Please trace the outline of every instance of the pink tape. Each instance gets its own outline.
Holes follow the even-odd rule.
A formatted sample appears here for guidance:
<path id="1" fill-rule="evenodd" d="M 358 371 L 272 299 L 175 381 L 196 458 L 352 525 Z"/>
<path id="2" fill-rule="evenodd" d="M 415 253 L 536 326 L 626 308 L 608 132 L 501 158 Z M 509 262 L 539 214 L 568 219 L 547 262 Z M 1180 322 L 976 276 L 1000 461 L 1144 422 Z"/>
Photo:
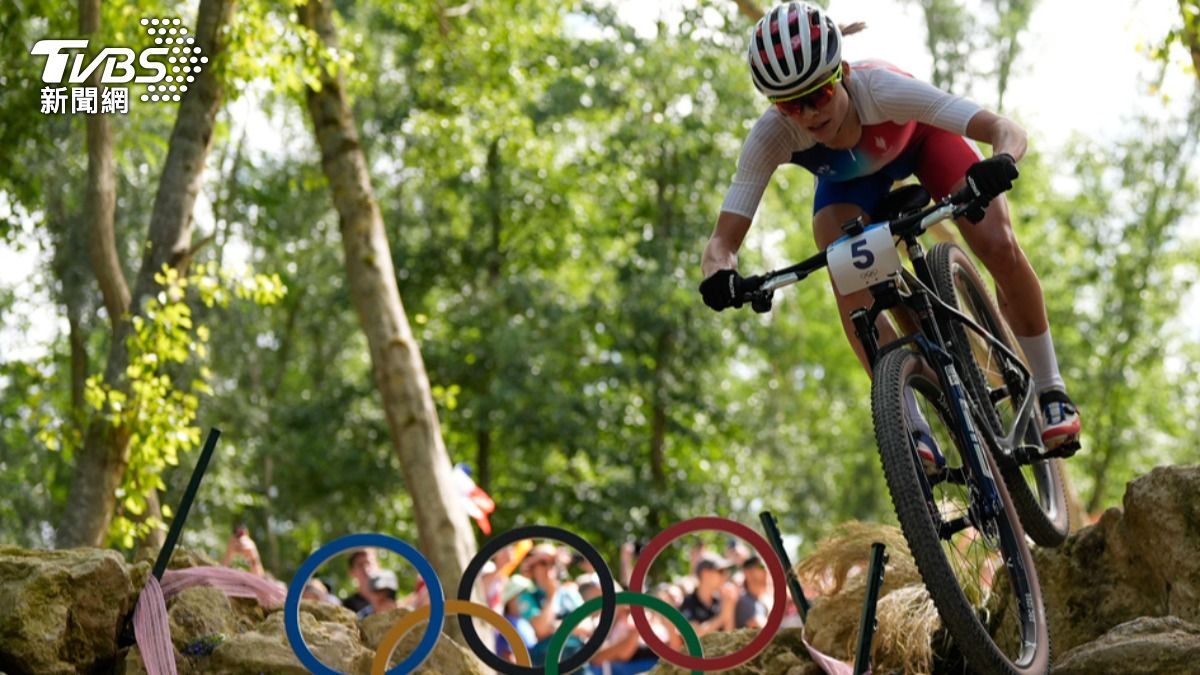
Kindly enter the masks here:
<path id="1" fill-rule="evenodd" d="M 166 571 L 161 584 L 153 575 L 149 576 L 134 611 L 134 634 L 148 675 L 177 675 L 166 607 L 166 600 L 189 588 L 203 586 L 216 588 L 231 597 L 256 598 L 261 605 L 268 608 L 282 605 L 286 598 L 286 590 L 281 584 L 238 570 L 221 567 L 196 567 Z"/>
<path id="2" fill-rule="evenodd" d="M 176 675 L 177 671 L 169 629 L 169 624 L 164 595 L 158 581 L 153 575 L 149 575 L 147 582 L 140 595 L 134 614 L 134 634 L 148 675 Z"/>
<path id="3" fill-rule="evenodd" d="M 286 598 L 286 590 L 281 584 L 256 576 L 244 571 L 221 567 L 195 567 L 178 570 L 168 570 L 164 575 L 162 586 L 165 597 L 170 598 L 188 588 L 199 586 L 210 586 L 220 590 L 230 597 L 256 598 L 261 605 L 268 608 L 282 605 Z"/>
<path id="4" fill-rule="evenodd" d="M 819 651 L 810 644 L 805 637 L 802 637 L 802 641 L 812 660 L 829 675 L 853 675 L 853 667 L 842 661 L 829 656 Z M 870 669 L 865 674 L 870 675 Z"/>

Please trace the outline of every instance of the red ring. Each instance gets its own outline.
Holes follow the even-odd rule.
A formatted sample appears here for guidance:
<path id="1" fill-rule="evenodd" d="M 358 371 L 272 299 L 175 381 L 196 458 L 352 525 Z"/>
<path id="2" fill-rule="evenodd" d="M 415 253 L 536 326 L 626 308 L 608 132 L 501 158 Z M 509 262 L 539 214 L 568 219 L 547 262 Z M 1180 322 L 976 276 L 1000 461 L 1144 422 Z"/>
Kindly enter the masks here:
<path id="1" fill-rule="evenodd" d="M 774 589 L 774 602 L 766 623 L 756 638 L 740 650 L 724 656 L 705 658 L 682 654 L 674 650 L 657 637 L 650 625 L 643 607 L 631 606 L 631 614 L 639 633 L 651 651 L 669 663 L 688 670 L 717 671 L 732 668 L 752 659 L 764 650 L 781 627 L 787 600 L 786 575 L 782 563 L 772 547 L 759 533 L 747 526 L 729 519 L 717 517 L 700 517 L 677 523 L 655 536 L 640 554 L 630 579 L 630 592 L 641 592 L 649 569 L 658 554 L 668 545 L 684 535 L 699 531 L 715 530 L 736 536 L 751 545 L 766 565 L 771 576 Z"/>

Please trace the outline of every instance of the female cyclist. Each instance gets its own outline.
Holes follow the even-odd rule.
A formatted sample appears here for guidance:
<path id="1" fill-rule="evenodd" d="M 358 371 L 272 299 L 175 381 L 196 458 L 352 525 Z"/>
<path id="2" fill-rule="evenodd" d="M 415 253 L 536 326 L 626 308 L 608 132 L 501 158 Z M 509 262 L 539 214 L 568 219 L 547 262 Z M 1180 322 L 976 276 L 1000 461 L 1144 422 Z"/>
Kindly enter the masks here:
<path id="1" fill-rule="evenodd" d="M 883 61 L 844 62 L 841 57 L 842 31 L 820 8 L 803 2 L 784 2 L 766 13 L 753 29 L 747 54 L 754 86 L 771 102 L 745 140 L 735 175 L 703 257 L 701 293 L 707 305 L 720 312 L 738 299 L 741 278 L 736 271 L 738 252 L 774 170 L 785 162 L 803 166 L 816 176 L 813 229 L 816 244 L 823 249 L 842 235 L 841 224 L 871 212 L 895 182 L 914 174 L 930 194 L 937 200 L 970 185 L 978 197 L 992 199 L 989 208 L 957 223 L 964 240 L 996 280 L 998 301 L 1031 367 L 1042 410 L 1044 443 L 1052 449 L 1077 440 L 1081 422 L 1059 372 L 1039 280 L 1013 234 L 1004 193 L 1018 174 L 1016 165 L 1027 149 L 1026 132 L 1014 122 L 918 80 Z M 861 362 L 866 358 L 854 335 L 850 311 L 871 304 L 870 292 L 865 290 L 845 297 L 835 293 L 844 329 Z M 945 462 L 928 433 L 917 431 L 917 448 L 931 471 Z M 881 346 L 897 338 L 891 324 L 879 320 Z M 985 160 L 966 138 L 992 145 L 993 157 Z"/>

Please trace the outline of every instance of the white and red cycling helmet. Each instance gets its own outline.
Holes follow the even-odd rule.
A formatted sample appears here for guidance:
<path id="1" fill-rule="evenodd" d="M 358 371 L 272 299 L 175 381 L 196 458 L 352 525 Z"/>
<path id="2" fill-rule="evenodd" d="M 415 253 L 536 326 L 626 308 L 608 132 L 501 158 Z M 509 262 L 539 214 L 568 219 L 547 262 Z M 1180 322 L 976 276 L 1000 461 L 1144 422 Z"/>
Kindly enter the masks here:
<path id="1" fill-rule="evenodd" d="M 758 22 L 752 32 L 748 52 L 748 58 L 753 81 L 757 89 L 770 98 L 785 97 L 802 92 L 830 76 L 841 61 L 842 34 L 838 27 L 821 8 L 802 2 L 786 2 L 768 11 Z"/>

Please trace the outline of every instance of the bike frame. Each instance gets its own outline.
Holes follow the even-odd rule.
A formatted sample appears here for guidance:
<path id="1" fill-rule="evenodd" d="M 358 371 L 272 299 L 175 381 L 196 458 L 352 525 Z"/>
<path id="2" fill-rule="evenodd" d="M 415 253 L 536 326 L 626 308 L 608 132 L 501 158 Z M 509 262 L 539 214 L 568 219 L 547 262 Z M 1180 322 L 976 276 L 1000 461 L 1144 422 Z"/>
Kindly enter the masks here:
<path id="1" fill-rule="evenodd" d="M 996 482 L 983 455 L 988 446 L 996 448 L 1002 456 L 996 460 L 1026 463 L 1040 459 L 1037 448 L 1029 448 L 1022 441 L 1034 417 L 1033 377 L 1021 359 L 989 332 L 960 311 L 950 306 L 933 291 L 933 276 L 918 238 L 931 225 L 960 214 L 958 197 L 947 199 L 912 216 L 891 221 L 893 233 L 906 245 L 913 272 L 904 271 L 906 280 L 917 287 L 902 293 L 898 280 L 891 278 L 869 288 L 874 301 L 869 308 L 861 308 L 851 313 L 851 319 L 871 370 L 884 353 L 913 344 L 931 366 L 949 399 L 944 403 L 951 416 L 951 426 L 966 451 L 967 476 L 951 475 L 945 479 L 965 482 L 973 493 L 980 517 L 989 520 L 999 515 L 1001 508 Z M 959 374 L 951 346 L 942 329 L 952 321 L 960 323 L 987 341 L 1003 359 L 1005 387 L 988 395 L 1011 396 L 1014 391 L 1021 391 L 1021 403 L 1011 426 L 999 437 L 985 424 L 980 423 L 971 412 L 969 396 Z M 757 312 L 769 310 L 771 296 L 776 289 L 799 282 L 815 271 L 828 265 L 823 251 L 799 264 L 746 281 L 759 286 L 747 294 Z M 902 306 L 915 315 L 920 331 L 881 348 L 875 322 L 882 313 Z M 945 523 L 944 539 L 972 524 L 968 522 Z M 849 234 L 858 235 L 866 225 L 858 220 L 843 227 Z"/>
<path id="2" fill-rule="evenodd" d="M 870 308 L 856 310 L 850 315 L 872 370 L 883 353 L 913 344 L 933 369 L 949 399 L 944 404 L 952 419 L 951 427 L 967 450 L 964 458 L 969 469 L 966 479 L 978 499 L 979 516 L 991 520 L 1002 511 L 994 477 L 982 453 L 987 451 L 980 437 L 980 428 L 970 411 L 968 395 L 941 329 L 946 320 L 939 315 L 943 309 L 930 301 L 932 295 L 926 288 L 931 285 L 932 277 L 922 248 L 914 235 L 901 238 L 906 242 L 916 276 L 926 287 L 916 289 L 907 296 L 900 293 L 897 283 L 893 278 L 869 288 L 875 301 Z M 921 331 L 908 339 L 899 340 L 881 349 L 878 342 L 878 332 L 875 323 L 879 315 L 898 306 L 905 307 L 914 313 Z M 946 533 L 947 537 L 960 527 L 965 528 L 969 523 L 955 523 L 955 530 Z"/>
<path id="3" fill-rule="evenodd" d="M 916 213 L 889 221 L 891 233 L 905 243 L 914 273 L 902 268 L 901 274 L 869 287 L 874 302 L 851 313 L 853 326 L 872 370 L 885 353 L 912 345 L 931 367 L 947 399 L 938 402 L 950 416 L 949 427 L 964 451 L 964 469 L 944 470 L 940 476 L 922 481 L 926 502 L 933 502 L 932 486 L 944 480 L 967 486 L 969 500 L 968 513 L 947 522 L 939 518 L 938 537 L 946 542 L 956 533 L 973 526 L 985 539 L 1000 538 L 1000 550 L 1014 551 L 1018 546 L 1009 538 L 1023 536 L 1019 528 L 997 528 L 995 522 L 1002 517 L 1016 524 L 1016 513 L 1006 514 L 997 484 L 984 453 L 995 447 L 999 455 L 995 460 L 1028 463 L 1041 459 L 1037 447 L 1031 450 L 1021 442 L 1033 420 L 1033 376 L 1017 356 L 987 330 L 937 296 L 931 270 L 918 239 L 932 223 L 962 216 L 975 197 L 964 191 Z M 956 321 L 983 338 L 1000 356 L 1004 385 L 1000 390 L 986 392 L 992 403 L 1019 391 L 1023 397 L 1012 426 L 999 438 L 985 421 L 972 412 L 972 401 L 960 377 L 951 343 L 942 330 Z M 828 264 L 825 250 L 799 264 L 761 276 L 745 279 L 739 300 L 750 300 L 755 312 L 769 311 L 774 290 L 798 282 Z M 902 306 L 914 315 L 920 331 L 881 347 L 875 322 L 883 312 Z M 1031 589 L 1021 581 L 1027 578 L 1020 556 L 1004 556 L 1003 563 L 1009 569 L 1019 607 L 1022 636 L 1032 632 L 1034 621 Z M 866 226 L 861 218 L 842 226 L 850 237 L 862 234 Z M 1033 645 L 1026 640 L 1022 645 L 1022 660 Z M 899 279 L 904 279 L 906 288 L 902 291 Z"/>

